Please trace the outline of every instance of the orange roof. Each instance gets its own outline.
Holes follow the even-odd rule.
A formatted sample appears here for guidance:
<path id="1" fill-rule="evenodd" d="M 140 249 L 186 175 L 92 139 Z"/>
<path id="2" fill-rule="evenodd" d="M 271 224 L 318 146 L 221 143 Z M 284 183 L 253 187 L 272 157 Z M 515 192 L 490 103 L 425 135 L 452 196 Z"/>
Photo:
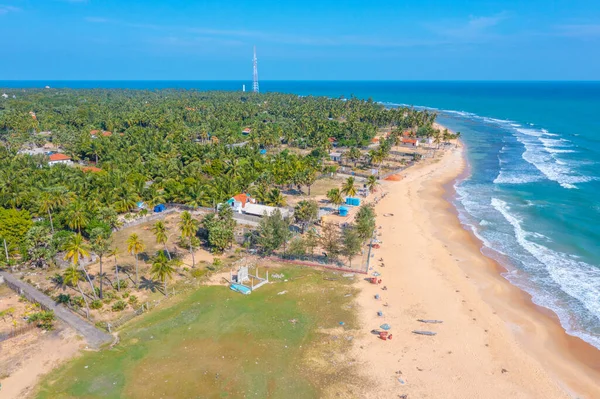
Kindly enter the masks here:
<path id="1" fill-rule="evenodd" d="M 248 127 L 244 129 L 243 128 L 242 132 L 250 133 L 251 132 L 251 128 Z"/>
<path id="2" fill-rule="evenodd" d="M 401 134 L 405 137 L 409 137 L 410 136 L 410 132 L 406 131 Z"/>
<path id="3" fill-rule="evenodd" d="M 381 140 L 377 137 L 374 137 L 372 140 L 373 143 L 376 143 L 380 141 Z"/>
<path id="4" fill-rule="evenodd" d="M 91 135 L 95 135 L 100 131 L 98 130 L 91 130 L 90 133 Z"/>
<path id="5" fill-rule="evenodd" d="M 333 143 L 337 141 L 335 138 L 331 137 L 329 137 L 328 140 L 330 143 Z"/>
<path id="6" fill-rule="evenodd" d="M 92 173 L 102 172 L 102 169 L 98 168 L 94 166 L 84 166 L 86 167 L 82 167 L 82 171 L 85 172 L 94 172 Z"/>
<path id="7" fill-rule="evenodd" d="M 402 141 L 402 143 L 416 144 L 418 142 L 416 141 L 418 140 L 414 139 L 403 138 Z"/>
<path id="8" fill-rule="evenodd" d="M 245 204 L 250 201 L 250 196 L 242 193 L 243 194 L 238 194 L 233 197 L 235 201 L 241 202 L 242 203 L 242 207 L 245 207 Z"/>
<path id="9" fill-rule="evenodd" d="M 102 134 L 104 137 L 108 137 L 112 135 L 112 132 L 108 131 L 103 131 Z"/>
<path id="10" fill-rule="evenodd" d="M 72 159 L 68 156 L 60 153 L 50 154 L 49 159 L 51 161 L 61 161 L 70 160 Z"/>

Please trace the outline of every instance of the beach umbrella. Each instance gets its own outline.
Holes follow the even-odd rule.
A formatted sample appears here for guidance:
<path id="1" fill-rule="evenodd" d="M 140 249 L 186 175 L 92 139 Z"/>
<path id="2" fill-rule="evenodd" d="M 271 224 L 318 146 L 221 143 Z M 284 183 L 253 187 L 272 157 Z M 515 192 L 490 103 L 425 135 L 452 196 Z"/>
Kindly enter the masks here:
<path id="1" fill-rule="evenodd" d="M 386 324 L 383 324 L 379 327 L 382 329 L 387 331 L 387 330 L 391 329 L 391 326 L 389 324 L 385 323 Z"/>

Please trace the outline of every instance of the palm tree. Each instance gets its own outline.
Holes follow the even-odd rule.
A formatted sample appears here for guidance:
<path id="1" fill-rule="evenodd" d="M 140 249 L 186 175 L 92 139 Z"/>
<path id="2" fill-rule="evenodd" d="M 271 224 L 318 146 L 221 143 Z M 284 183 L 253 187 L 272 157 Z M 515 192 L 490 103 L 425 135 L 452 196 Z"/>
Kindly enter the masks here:
<path id="1" fill-rule="evenodd" d="M 45 190 L 40 194 L 39 203 L 39 208 L 40 212 L 48 214 L 51 227 L 52 234 L 55 233 L 51 211 L 55 210 L 56 204 L 55 196 L 49 191 Z"/>
<path id="2" fill-rule="evenodd" d="M 65 254 L 64 259 L 72 262 L 74 266 L 79 266 L 80 258 L 84 258 L 90 256 L 90 248 L 85 242 L 81 234 L 76 234 L 71 236 L 64 246 Z M 85 274 L 86 278 L 90 285 L 94 298 L 97 299 L 95 289 L 93 284 L 85 267 L 82 265 L 81 267 Z"/>
<path id="3" fill-rule="evenodd" d="M 132 233 L 127 240 L 127 251 L 135 256 L 136 264 L 136 289 L 139 285 L 138 261 L 138 254 L 142 252 L 145 248 L 143 242 L 141 241 L 136 233 Z"/>
<path id="4" fill-rule="evenodd" d="M 85 295 L 79 283 L 81 277 L 81 273 L 75 266 L 71 266 L 66 269 L 63 273 L 63 280 L 66 285 L 70 285 L 72 287 L 77 287 L 83 299 L 86 306 L 86 316 L 89 320 L 89 312 L 90 312 L 88 303 Z"/>
<path id="5" fill-rule="evenodd" d="M 372 193 L 376 191 L 376 188 L 379 184 L 378 180 L 377 182 L 377 177 L 373 175 L 372 175 L 367 178 L 367 180 L 366 184 L 370 193 Z"/>
<path id="6" fill-rule="evenodd" d="M 81 234 L 81 228 L 86 227 L 89 222 L 89 218 L 88 213 L 83 202 L 79 200 L 73 202 L 71 206 L 67 209 L 66 213 L 66 217 L 68 226 L 72 229 L 77 229 L 78 233 Z"/>
<path id="7" fill-rule="evenodd" d="M 101 228 L 94 228 L 90 235 L 92 238 L 92 250 L 98 255 L 99 259 L 99 275 L 100 279 L 99 290 L 99 295 L 100 299 L 103 299 L 103 282 L 104 278 L 103 267 L 103 260 L 104 256 L 110 253 L 111 238 L 109 233 L 108 235 L 105 230 Z"/>
<path id="8" fill-rule="evenodd" d="M 166 297 L 167 293 L 167 279 L 171 279 L 173 274 L 175 270 L 173 266 L 171 261 L 165 256 L 164 252 L 159 251 L 153 263 L 151 271 L 152 275 L 156 278 L 163 282 L 164 286 L 163 291 Z"/>
<path id="9" fill-rule="evenodd" d="M 352 147 L 347 154 L 348 158 L 354 162 L 354 166 L 356 167 L 356 165 L 359 159 L 361 158 L 362 154 L 360 150 L 356 147 Z"/>
<path id="10" fill-rule="evenodd" d="M 355 179 L 354 177 L 348 177 L 343 186 L 341 190 L 341 193 L 345 194 L 351 197 L 355 196 L 356 194 Z"/>
<path id="11" fill-rule="evenodd" d="M 114 247 L 109 253 L 109 255 L 114 257 L 115 267 L 115 271 L 117 282 L 117 291 L 120 291 L 120 285 L 119 272 L 119 268 L 117 262 L 118 248 Z"/>
<path id="12" fill-rule="evenodd" d="M 339 189 L 338 188 L 334 188 L 330 190 L 329 190 L 327 194 L 327 197 L 330 202 L 335 205 L 339 207 L 344 201 L 341 193 Z"/>
<path id="13" fill-rule="evenodd" d="M 192 258 L 192 267 L 195 267 L 195 259 L 194 255 L 192 242 L 198 230 L 198 221 L 194 219 L 188 211 L 184 211 L 181 215 L 179 226 L 180 231 L 183 238 L 188 238 L 190 251 Z"/>
<path id="14" fill-rule="evenodd" d="M 167 243 L 168 239 L 166 224 L 162 221 L 157 221 L 153 226 L 151 230 L 155 236 L 157 244 L 163 244 L 169 260 L 172 260 L 171 256 L 167 247 Z"/>
<path id="15" fill-rule="evenodd" d="M 267 197 L 266 204 L 270 206 L 274 206 L 279 207 L 286 206 L 287 202 L 285 198 L 279 189 L 275 188 L 273 188 L 269 193 Z"/>

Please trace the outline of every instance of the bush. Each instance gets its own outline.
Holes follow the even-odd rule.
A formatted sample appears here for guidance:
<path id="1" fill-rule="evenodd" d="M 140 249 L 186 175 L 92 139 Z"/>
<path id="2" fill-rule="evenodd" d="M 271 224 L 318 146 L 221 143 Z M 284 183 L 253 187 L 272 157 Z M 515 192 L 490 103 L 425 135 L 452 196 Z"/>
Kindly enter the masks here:
<path id="1" fill-rule="evenodd" d="M 59 294 L 56 299 L 56 302 L 59 304 L 69 304 L 71 300 L 71 296 L 68 294 Z"/>
<path id="2" fill-rule="evenodd" d="M 125 280 L 120 280 L 120 289 L 126 289 L 128 286 L 128 282 Z M 112 284 L 114 289 L 117 290 L 118 290 L 118 285 L 116 279 Z"/>
<path id="3" fill-rule="evenodd" d="M 28 323 L 36 323 L 37 327 L 41 328 L 45 330 L 52 330 L 54 325 L 55 316 L 52 311 L 41 311 L 32 314 L 28 318 Z"/>
<path id="4" fill-rule="evenodd" d="M 123 291 L 122 298 L 124 299 L 128 298 L 130 295 L 129 291 L 125 291 L 124 293 Z"/>
<path id="5" fill-rule="evenodd" d="M 194 269 L 192 270 L 191 271 L 191 276 L 195 278 L 200 278 L 206 275 L 207 271 L 208 270 L 200 269 Z"/>
<path id="6" fill-rule="evenodd" d="M 100 300 L 93 300 L 90 304 L 90 308 L 96 310 L 102 308 L 103 304 L 104 303 Z"/>
<path id="7" fill-rule="evenodd" d="M 129 304 L 133 305 L 137 304 L 138 300 L 138 298 L 134 295 L 130 295 L 128 300 Z"/>
<path id="8" fill-rule="evenodd" d="M 71 305 L 75 306 L 76 307 L 82 307 L 86 304 L 85 303 L 82 297 L 78 296 L 71 298 Z"/>
<path id="9" fill-rule="evenodd" d="M 121 300 L 119 300 L 112 305 L 112 311 L 115 312 L 124 310 L 127 307 L 127 303 Z"/>

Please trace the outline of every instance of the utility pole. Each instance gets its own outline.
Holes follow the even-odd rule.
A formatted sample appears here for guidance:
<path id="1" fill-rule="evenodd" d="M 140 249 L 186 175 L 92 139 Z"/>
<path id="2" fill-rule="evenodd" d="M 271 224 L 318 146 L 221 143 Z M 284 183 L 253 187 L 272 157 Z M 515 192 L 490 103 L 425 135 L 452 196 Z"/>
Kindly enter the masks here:
<path id="1" fill-rule="evenodd" d="M 254 46 L 253 68 L 253 90 L 254 94 L 259 92 L 258 73 L 257 61 L 256 52 L 256 46 Z"/>

